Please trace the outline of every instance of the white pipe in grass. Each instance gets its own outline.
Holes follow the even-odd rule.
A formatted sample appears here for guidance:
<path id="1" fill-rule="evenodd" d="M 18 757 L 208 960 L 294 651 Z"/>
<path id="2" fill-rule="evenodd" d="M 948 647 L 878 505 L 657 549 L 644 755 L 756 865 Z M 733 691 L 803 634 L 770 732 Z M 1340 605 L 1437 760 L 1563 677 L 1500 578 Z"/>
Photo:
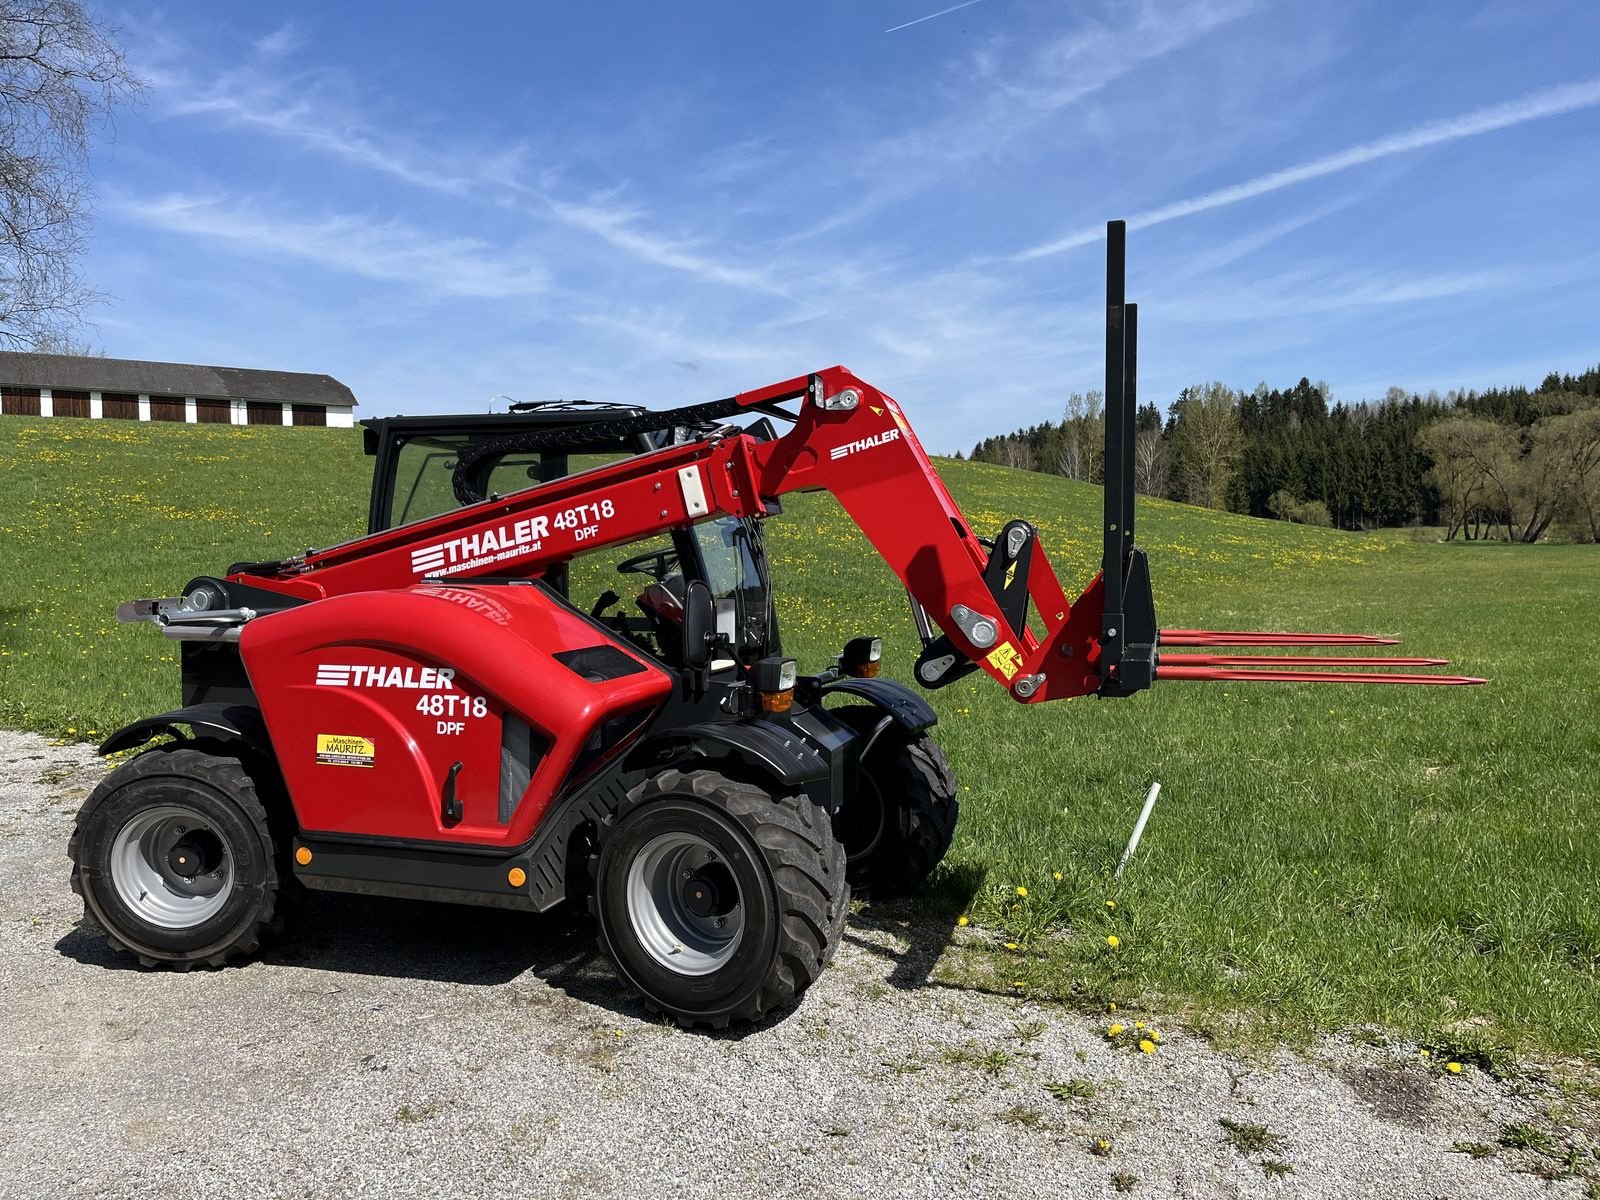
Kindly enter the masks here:
<path id="1" fill-rule="evenodd" d="M 1137 849 L 1148 820 L 1161 790 L 1161 784 L 1154 781 L 1148 793 L 1125 850 L 1113 877 L 1119 877 Z"/>

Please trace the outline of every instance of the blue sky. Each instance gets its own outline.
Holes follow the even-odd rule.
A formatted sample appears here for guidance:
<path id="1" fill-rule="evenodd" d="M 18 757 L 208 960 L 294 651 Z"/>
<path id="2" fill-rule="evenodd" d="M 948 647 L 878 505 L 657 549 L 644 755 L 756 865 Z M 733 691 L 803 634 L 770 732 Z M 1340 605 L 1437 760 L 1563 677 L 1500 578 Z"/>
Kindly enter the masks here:
<path id="1" fill-rule="evenodd" d="M 86 274 L 111 300 L 94 313 L 95 341 L 113 355 L 330 372 L 354 387 L 365 414 L 484 409 L 494 395 L 689 404 L 841 361 L 903 402 L 931 449 L 951 451 L 985 434 L 1059 416 L 1067 393 L 1100 381 L 1104 220 L 1130 218 L 1130 295 L 1141 302 L 1141 395 L 1166 404 L 1184 384 L 1217 378 L 1237 386 L 1323 378 L 1341 400 L 1381 396 L 1385 389 L 1534 383 L 1549 369 L 1580 370 L 1600 360 L 1600 12 L 1589 0 L 1316 4 L 1263 0 L 1104 4 L 982 0 L 939 15 L 941 0 L 855 0 L 849 3 L 175 5 L 142 13 L 106 8 L 153 87 L 96 158 L 100 198 Z"/>

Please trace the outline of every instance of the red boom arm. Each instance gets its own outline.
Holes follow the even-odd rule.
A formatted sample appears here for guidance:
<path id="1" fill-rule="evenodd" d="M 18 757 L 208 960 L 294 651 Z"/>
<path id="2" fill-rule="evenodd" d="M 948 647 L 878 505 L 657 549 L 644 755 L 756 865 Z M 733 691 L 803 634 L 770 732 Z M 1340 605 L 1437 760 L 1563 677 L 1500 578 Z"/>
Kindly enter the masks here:
<path id="1" fill-rule="evenodd" d="M 253 574 L 235 578 L 307 598 L 409 586 L 428 578 L 535 577 L 584 550 L 625 543 L 720 514 L 760 518 L 769 512 L 767 501 L 789 492 L 822 490 L 832 493 L 950 641 L 950 645 L 1027 703 L 1084 695 L 1100 690 L 1100 576 L 1070 605 L 1036 535 L 1027 526 L 1013 547 L 997 544 L 1000 572 L 960 512 L 894 400 L 839 366 L 734 397 L 745 408 L 799 400 L 796 425 L 782 437 L 765 441 L 735 430 L 651 452 L 286 561 L 266 578 Z M 1334 679 L 1392 683 L 1472 683 L 1480 680 L 1428 675 L 1340 675 L 1243 669 L 1246 659 L 1192 659 L 1186 666 L 1167 655 L 1156 677 L 1199 679 Z M 1246 644 L 1278 647 L 1318 641 L 1316 636 L 1175 631 L 1161 640 L 1191 646 Z M 1043 622 L 1043 638 L 1028 630 L 1020 587 Z M 1305 666 L 1299 661 L 1263 658 L 1260 665 Z"/>

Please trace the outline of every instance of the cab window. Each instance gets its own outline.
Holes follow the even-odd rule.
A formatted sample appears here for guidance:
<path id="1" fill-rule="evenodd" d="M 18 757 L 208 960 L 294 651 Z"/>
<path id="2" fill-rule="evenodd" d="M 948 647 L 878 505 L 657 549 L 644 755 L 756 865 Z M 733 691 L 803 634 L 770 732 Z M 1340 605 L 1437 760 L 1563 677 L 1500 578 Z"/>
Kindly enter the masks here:
<path id="1" fill-rule="evenodd" d="M 678 547 L 671 534 L 663 533 L 620 546 L 602 548 L 575 556 L 565 566 L 565 592 L 569 602 L 641 649 L 672 665 L 681 665 L 685 577 Z"/>

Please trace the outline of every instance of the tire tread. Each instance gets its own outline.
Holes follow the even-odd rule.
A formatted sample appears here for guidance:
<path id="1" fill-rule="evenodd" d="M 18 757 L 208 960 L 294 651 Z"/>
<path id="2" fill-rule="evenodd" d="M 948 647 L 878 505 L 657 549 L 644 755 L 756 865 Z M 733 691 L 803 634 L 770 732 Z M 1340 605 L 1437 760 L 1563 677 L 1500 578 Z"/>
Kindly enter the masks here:
<path id="1" fill-rule="evenodd" d="M 135 958 L 142 969 L 168 968 L 184 973 L 198 966 L 220 968 L 237 959 L 249 957 L 281 931 L 284 917 L 280 896 L 285 892 L 271 815 L 259 795 L 256 780 L 240 758 L 227 754 L 226 749 L 180 741 L 153 747 L 111 771 L 91 793 L 77 813 L 67 847 L 72 866 L 70 881 L 73 892 L 83 899 L 86 919 L 103 932 L 110 946 Z M 225 945 L 167 954 L 127 937 L 101 916 L 83 879 L 82 848 L 85 828 L 105 801 L 130 782 L 160 778 L 180 778 L 199 781 L 228 797 L 247 820 L 265 847 L 261 905 L 249 923 L 238 929 Z"/>
<path id="2" fill-rule="evenodd" d="M 763 857 L 775 888 L 778 934 L 776 951 L 764 977 L 746 999 L 727 1010 L 698 1018 L 643 994 L 645 1006 L 691 1025 L 708 1025 L 715 1028 L 758 1020 L 774 1010 L 793 1004 L 830 963 L 842 934 L 850 903 L 843 848 L 835 839 L 831 823 L 803 793 L 775 794 L 755 784 L 704 769 L 688 771 L 671 768 L 635 787 L 609 824 L 602 826 L 599 845 L 591 859 L 591 909 L 598 917 L 598 860 L 607 840 L 632 812 L 662 796 L 690 794 L 734 819 Z M 610 951 L 602 929 L 601 948 Z"/>

